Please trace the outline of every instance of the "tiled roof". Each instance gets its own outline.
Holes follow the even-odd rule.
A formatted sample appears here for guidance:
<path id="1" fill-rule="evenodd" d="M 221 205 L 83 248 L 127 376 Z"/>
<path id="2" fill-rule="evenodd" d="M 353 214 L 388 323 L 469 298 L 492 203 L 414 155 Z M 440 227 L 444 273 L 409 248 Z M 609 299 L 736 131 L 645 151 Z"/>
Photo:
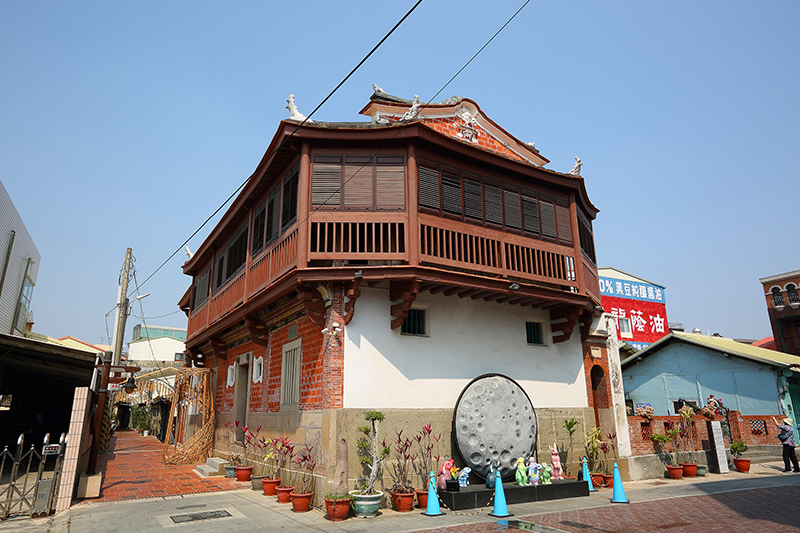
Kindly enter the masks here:
<path id="1" fill-rule="evenodd" d="M 699 334 L 680 332 L 672 332 L 644 349 L 627 358 L 620 364 L 624 367 L 641 358 L 645 358 L 673 342 L 682 342 L 706 348 L 720 353 L 738 357 L 759 363 L 782 368 L 789 367 L 797 367 L 800 372 L 800 357 L 793 355 L 741 343 L 729 338 L 708 336 Z"/>

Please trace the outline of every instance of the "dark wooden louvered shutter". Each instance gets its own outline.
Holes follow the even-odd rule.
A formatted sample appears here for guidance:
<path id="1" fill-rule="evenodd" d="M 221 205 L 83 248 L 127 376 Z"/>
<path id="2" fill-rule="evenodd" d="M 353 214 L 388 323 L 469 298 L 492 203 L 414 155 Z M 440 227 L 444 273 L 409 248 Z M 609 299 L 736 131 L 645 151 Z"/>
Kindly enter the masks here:
<path id="1" fill-rule="evenodd" d="M 295 222 L 297 214 L 298 186 L 299 171 L 296 168 L 289 173 L 284 181 L 283 191 L 282 214 L 282 224 L 281 228 L 284 232 L 289 226 Z"/>
<path id="2" fill-rule="evenodd" d="M 558 199 L 555 207 L 555 211 L 557 222 L 557 231 L 559 240 L 565 242 L 572 243 L 572 236 L 571 219 L 568 207 L 561 205 L 557 205 L 561 203 Z"/>
<path id="3" fill-rule="evenodd" d="M 552 197 L 541 195 L 539 199 L 541 230 L 542 236 L 555 239 L 557 237 L 555 213 L 555 207 L 552 201 Z"/>
<path id="4" fill-rule="evenodd" d="M 371 209 L 373 205 L 373 167 L 372 158 L 360 156 L 346 156 L 345 160 L 344 177 L 345 181 L 344 190 L 344 202 L 345 208 L 361 210 Z"/>
<path id="5" fill-rule="evenodd" d="M 252 252 L 253 255 L 257 254 L 263 248 L 264 242 L 264 237 L 266 202 L 263 202 L 257 209 L 254 216 L 253 223 Z"/>
<path id="6" fill-rule="evenodd" d="M 483 204 L 481 184 L 480 182 L 467 179 L 466 175 L 463 181 L 464 199 L 464 214 L 466 218 L 481 221 L 483 218 Z"/>
<path id="7" fill-rule="evenodd" d="M 534 197 L 523 195 L 522 198 L 522 213 L 524 230 L 526 234 L 534 235 L 538 235 L 540 231 L 539 220 L 538 202 Z"/>
<path id="8" fill-rule="evenodd" d="M 266 245 L 272 242 L 277 238 L 280 233 L 280 211 L 281 185 L 277 185 L 272 191 L 269 196 L 267 203 L 266 239 Z"/>
<path id="9" fill-rule="evenodd" d="M 403 210 L 405 207 L 405 159 L 401 156 L 383 156 L 377 157 L 376 172 L 376 207 L 380 210 Z"/>
<path id="10" fill-rule="evenodd" d="M 511 229 L 522 230 L 522 224 L 520 208 L 520 198 L 518 193 L 506 190 L 503 190 L 504 203 L 505 223 L 506 227 Z"/>
<path id="11" fill-rule="evenodd" d="M 443 212 L 456 215 L 461 216 L 462 212 L 462 204 L 461 181 L 457 170 L 451 169 L 443 168 L 442 173 L 442 206 Z"/>
<path id="12" fill-rule="evenodd" d="M 591 225 L 590 222 L 586 221 L 583 217 L 578 217 L 579 229 L 579 235 L 581 250 L 596 264 L 595 250 Z"/>
<path id="13" fill-rule="evenodd" d="M 485 219 L 487 223 L 493 224 L 501 227 L 503 223 L 502 202 L 502 191 L 497 187 L 488 185 L 484 185 Z"/>
<path id="14" fill-rule="evenodd" d="M 419 204 L 421 208 L 426 208 L 438 211 L 440 210 L 440 193 L 439 172 L 435 165 L 422 162 L 418 168 L 419 176 Z"/>
<path id="15" fill-rule="evenodd" d="M 315 156 L 314 161 L 312 175 L 312 206 L 317 207 L 322 207 L 339 208 L 341 201 L 342 167 L 341 156 Z"/>

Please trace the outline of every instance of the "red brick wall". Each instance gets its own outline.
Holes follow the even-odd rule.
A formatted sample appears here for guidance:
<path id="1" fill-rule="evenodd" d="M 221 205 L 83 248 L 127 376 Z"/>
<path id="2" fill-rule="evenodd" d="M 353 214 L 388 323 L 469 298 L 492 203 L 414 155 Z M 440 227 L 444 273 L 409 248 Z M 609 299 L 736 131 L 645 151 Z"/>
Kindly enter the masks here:
<path id="1" fill-rule="evenodd" d="M 597 409 L 606 409 L 612 407 L 611 392 L 609 384 L 609 370 L 607 352 L 606 346 L 600 345 L 594 347 L 600 349 L 600 357 L 596 358 L 592 358 L 592 345 L 588 343 L 583 343 L 584 368 L 584 372 L 587 390 L 588 407 L 595 408 L 591 374 L 593 366 L 599 366 L 603 373 L 603 377 L 600 383 L 597 396 L 598 400 L 597 405 Z"/>
<path id="2" fill-rule="evenodd" d="M 748 445 L 776 445 L 781 443 L 777 438 L 778 430 L 771 420 L 769 415 L 748 416 L 740 415 L 738 411 L 729 411 L 729 420 L 732 440 L 743 440 Z M 654 443 L 650 437 L 653 433 L 666 434 L 665 423 L 678 424 L 678 416 L 655 416 L 649 421 L 643 417 L 629 416 L 628 421 L 631 446 L 633 455 L 647 455 L 656 453 Z M 710 420 L 724 420 L 720 415 L 711 418 L 701 415 L 693 417 L 694 423 L 693 440 L 692 445 L 694 450 L 706 450 L 710 449 L 706 422 Z M 667 443 L 667 451 L 671 451 L 671 443 Z M 726 447 L 730 445 L 730 440 L 725 438 Z M 757 434 L 763 427 L 765 434 Z"/>

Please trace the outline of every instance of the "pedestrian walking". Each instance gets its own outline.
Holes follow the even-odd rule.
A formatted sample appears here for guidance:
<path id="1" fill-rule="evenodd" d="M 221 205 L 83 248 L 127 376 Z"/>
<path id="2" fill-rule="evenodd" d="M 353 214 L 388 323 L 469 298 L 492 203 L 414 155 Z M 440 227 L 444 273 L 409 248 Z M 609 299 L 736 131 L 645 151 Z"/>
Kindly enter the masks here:
<path id="1" fill-rule="evenodd" d="M 790 460 L 793 467 L 793 472 L 800 472 L 800 468 L 798 465 L 798 460 L 794 449 L 796 444 L 794 437 L 794 424 L 792 419 L 787 417 L 781 420 L 784 423 L 780 423 L 772 416 L 772 420 L 780 430 L 778 437 L 783 445 L 783 451 L 782 455 L 785 467 L 783 471 L 790 472 Z"/>

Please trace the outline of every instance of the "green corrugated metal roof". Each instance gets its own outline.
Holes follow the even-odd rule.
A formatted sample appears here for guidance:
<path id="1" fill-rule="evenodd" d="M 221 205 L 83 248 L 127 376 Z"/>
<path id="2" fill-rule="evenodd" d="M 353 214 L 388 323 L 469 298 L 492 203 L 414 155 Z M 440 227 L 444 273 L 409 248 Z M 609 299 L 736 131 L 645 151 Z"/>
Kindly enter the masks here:
<path id="1" fill-rule="evenodd" d="M 644 358 L 656 352 L 671 342 L 684 342 L 734 356 L 769 365 L 783 368 L 791 366 L 800 367 L 800 357 L 793 355 L 741 343 L 729 338 L 708 336 L 699 334 L 680 332 L 673 332 L 660 339 L 646 348 L 620 362 L 623 367 L 639 358 Z"/>

